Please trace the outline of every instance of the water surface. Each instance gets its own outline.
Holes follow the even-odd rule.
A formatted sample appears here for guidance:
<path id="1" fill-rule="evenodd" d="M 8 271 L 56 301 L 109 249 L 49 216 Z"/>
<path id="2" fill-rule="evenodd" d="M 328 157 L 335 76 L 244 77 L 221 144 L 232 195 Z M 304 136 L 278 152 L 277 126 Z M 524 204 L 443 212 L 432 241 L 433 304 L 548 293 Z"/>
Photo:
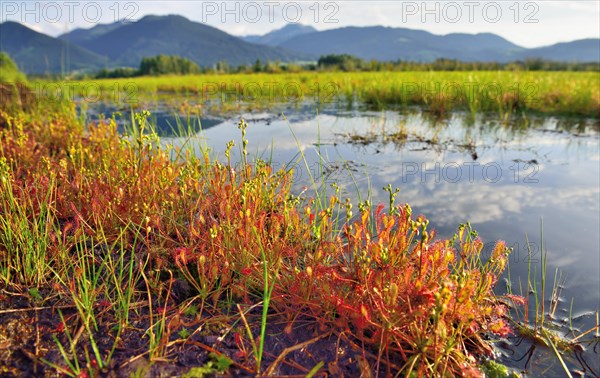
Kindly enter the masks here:
<path id="1" fill-rule="evenodd" d="M 571 313 L 574 328 L 584 331 L 595 325 L 595 314 L 600 304 L 600 147 L 597 121 L 591 120 L 530 117 L 504 122 L 494 115 L 480 116 L 473 120 L 468 114 L 455 113 L 443 119 L 435 119 L 417 110 L 389 111 L 369 111 L 356 109 L 316 108 L 308 103 L 275 111 L 239 113 L 234 116 L 174 116 L 163 108 L 155 109 L 154 121 L 159 127 L 166 143 L 183 145 L 184 139 L 169 137 L 169 131 L 179 123 L 200 131 L 194 138 L 185 142 L 199 152 L 209 147 L 212 155 L 224 160 L 225 143 L 233 139 L 237 144 L 232 153 L 234 160 L 240 157 L 241 133 L 236 126 L 242 116 L 248 121 L 249 156 L 270 161 L 276 167 L 295 167 L 296 191 L 310 190 L 312 182 L 338 183 L 343 197 L 350 197 L 355 204 L 370 197 L 373 204 L 388 203 L 389 194 L 382 189 L 389 184 L 400 189 L 397 202 L 410 204 L 415 214 L 424 214 L 442 239 L 451 237 L 460 223 L 470 222 L 486 244 L 486 252 L 490 253 L 496 240 L 503 240 L 514 249 L 509 263 L 514 293 L 527 292 L 528 249 L 532 254 L 532 263 L 539 273 L 541 252 L 541 222 L 543 222 L 544 250 L 547 254 L 549 291 L 557 268 L 563 289 L 560 296 L 555 322 L 568 328 Z M 563 375 L 559 363 L 550 352 L 537 347 L 528 363 L 525 355 L 531 344 L 512 339 L 501 349 L 502 361 L 520 370 L 526 370 L 534 376 Z M 587 367 L 574 356 L 566 356 L 566 362 L 573 372 L 600 373 L 597 342 L 582 353 Z M 505 291 L 505 285 L 500 284 L 497 291 Z"/>

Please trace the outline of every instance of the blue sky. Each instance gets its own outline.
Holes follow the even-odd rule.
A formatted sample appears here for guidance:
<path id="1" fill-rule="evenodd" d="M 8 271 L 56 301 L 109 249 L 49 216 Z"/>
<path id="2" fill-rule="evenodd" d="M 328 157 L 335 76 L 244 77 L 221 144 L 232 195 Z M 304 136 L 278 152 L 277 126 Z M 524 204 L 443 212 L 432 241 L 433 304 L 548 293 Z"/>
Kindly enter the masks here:
<path id="1" fill-rule="evenodd" d="M 349 26 L 380 26 L 403 27 L 426 30 L 436 34 L 492 32 L 524 47 L 534 47 L 583 38 L 600 38 L 600 0 L 560 1 L 470 1 L 328 1 L 324 0 L 294 1 L 117 1 L 16 1 L 2 0 L 0 7 L 0 21 L 11 20 L 22 22 L 38 31 L 55 36 L 79 27 L 88 28 L 98 23 L 109 23 L 126 18 L 133 21 L 149 14 L 180 14 L 192 20 L 213 26 L 234 35 L 261 34 L 283 26 L 288 22 L 298 22 L 311 25 L 320 30 Z"/>

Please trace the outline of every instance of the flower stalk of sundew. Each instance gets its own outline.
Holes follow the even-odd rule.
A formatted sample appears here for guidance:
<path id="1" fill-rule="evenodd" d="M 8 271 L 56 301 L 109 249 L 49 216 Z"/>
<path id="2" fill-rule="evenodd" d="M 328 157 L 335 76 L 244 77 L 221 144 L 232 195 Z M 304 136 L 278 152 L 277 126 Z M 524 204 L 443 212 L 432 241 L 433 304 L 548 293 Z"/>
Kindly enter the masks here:
<path id="1" fill-rule="evenodd" d="M 232 184 L 233 183 L 235 176 L 235 171 L 231 166 L 231 148 L 235 146 L 235 145 L 234 141 L 230 141 L 226 143 L 226 146 L 225 155 L 227 159 L 227 166 L 229 169 L 230 180 Z"/>
<path id="2" fill-rule="evenodd" d="M 242 159 L 243 157 L 243 164 L 245 168 L 247 165 L 247 149 L 248 141 L 246 138 L 246 130 L 248 126 L 247 122 L 242 118 L 238 124 L 238 128 L 241 130 L 242 134 L 242 140 L 243 154 Z"/>

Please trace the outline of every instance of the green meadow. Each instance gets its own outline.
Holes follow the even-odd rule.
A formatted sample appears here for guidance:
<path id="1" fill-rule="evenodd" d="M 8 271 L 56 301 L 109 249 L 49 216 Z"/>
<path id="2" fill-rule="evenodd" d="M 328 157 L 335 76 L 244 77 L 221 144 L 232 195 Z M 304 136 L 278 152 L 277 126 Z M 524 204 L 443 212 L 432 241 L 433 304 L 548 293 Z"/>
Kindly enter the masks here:
<path id="1" fill-rule="evenodd" d="M 326 72 L 236 74 L 144 77 L 116 79 L 104 79 L 63 83 L 62 96 L 81 96 L 95 100 L 104 99 L 132 103 L 164 94 L 170 96 L 174 94 L 185 95 L 189 100 L 202 101 L 216 99 L 226 103 L 241 102 L 263 105 L 275 102 L 313 101 L 322 102 L 362 103 L 377 108 L 409 106 L 421 106 L 437 114 L 442 114 L 457 110 L 467 111 L 473 114 L 480 112 L 490 112 L 502 115 L 537 113 L 549 115 L 564 115 L 596 117 L 600 114 L 600 75 L 596 72 L 492 71 L 430 72 Z M 39 82 L 36 87 L 40 93 L 56 97 L 57 85 Z"/>

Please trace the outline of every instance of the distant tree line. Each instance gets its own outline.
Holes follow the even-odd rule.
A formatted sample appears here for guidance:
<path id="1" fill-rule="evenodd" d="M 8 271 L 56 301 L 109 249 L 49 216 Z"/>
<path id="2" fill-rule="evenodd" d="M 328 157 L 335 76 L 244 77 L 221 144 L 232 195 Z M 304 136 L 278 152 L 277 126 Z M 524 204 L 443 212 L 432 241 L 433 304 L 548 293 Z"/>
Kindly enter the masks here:
<path id="1" fill-rule="evenodd" d="M 138 69 L 130 68 L 103 69 L 94 76 L 98 78 L 116 78 L 142 76 L 153 76 L 169 74 L 182 75 L 186 74 L 209 73 L 215 74 L 224 73 L 270 73 L 316 71 L 342 71 L 346 72 L 367 71 L 495 71 L 499 70 L 520 71 L 600 71 L 600 63 L 557 62 L 540 59 L 529 59 L 507 63 L 489 62 L 467 62 L 450 59 L 438 59 L 433 62 L 415 62 L 398 60 L 394 62 L 372 60 L 368 61 L 348 54 L 331 54 L 320 57 L 318 61 L 301 63 L 263 62 L 256 60 L 254 64 L 231 66 L 225 61 L 219 62 L 210 67 L 200 67 L 194 62 L 188 59 L 177 56 L 160 55 L 153 57 L 143 58 Z"/>
<path id="2" fill-rule="evenodd" d="M 487 71 L 508 70 L 512 71 L 516 70 L 537 71 L 600 71 L 600 62 L 586 63 L 549 61 L 537 58 L 533 58 L 520 61 L 516 61 L 508 63 L 488 62 L 466 62 L 458 60 L 441 58 L 431 62 L 415 62 L 398 60 L 394 62 L 385 62 L 374 60 L 367 61 L 348 54 L 333 54 L 323 56 L 318 60 L 317 69 L 321 70 L 342 71 Z"/>
<path id="3" fill-rule="evenodd" d="M 138 69 L 125 67 L 111 70 L 103 69 L 96 75 L 96 78 L 115 78 L 124 77 L 147 76 L 155 76 L 167 74 L 174 74 L 178 75 L 202 73 L 202 69 L 194 62 L 188 59 L 177 56 L 159 55 L 154 57 L 149 57 L 143 58 Z"/>
<path id="4" fill-rule="evenodd" d="M 158 55 L 154 57 L 143 58 L 140 64 L 139 68 L 122 67 L 113 69 L 102 69 L 93 77 L 97 78 L 125 78 L 141 76 L 156 76 L 170 74 L 181 75 L 203 73 L 255 73 L 262 72 L 271 73 L 290 72 L 313 71 L 318 67 L 314 62 L 304 63 L 284 63 L 279 61 L 263 63 L 260 59 L 256 60 L 254 64 L 246 65 L 230 66 L 228 62 L 224 61 L 217 62 L 214 66 L 201 68 L 194 62 L 188 59 L 177 56 Z"/>

